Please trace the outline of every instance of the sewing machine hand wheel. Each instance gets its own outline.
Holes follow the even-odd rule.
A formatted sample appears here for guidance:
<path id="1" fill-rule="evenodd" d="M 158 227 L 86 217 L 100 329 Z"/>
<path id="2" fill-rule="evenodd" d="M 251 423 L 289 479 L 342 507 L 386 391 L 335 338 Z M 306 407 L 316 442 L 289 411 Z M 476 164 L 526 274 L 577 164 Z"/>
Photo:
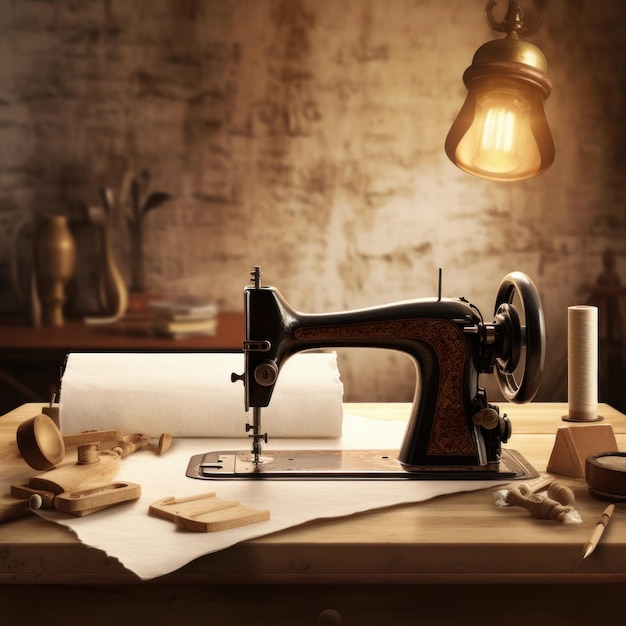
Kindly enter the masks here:
<path id="1" fill-rule="evenodd" d="M 545 326 L 542 305 L 537 289 L 529 277 L 520 272 L 513 272 L 504 277 L 500 285 L 496 296 L 494 324 L 496 328 L 498 347 L 495 365 L 498 383 L 501 391 L 507 400 L 518 403 L 530 402 L 536 394 L 540 384 L 545 358 Z M 513 298 L 517 292 L 525 318 L 522 323 L 518 310 L 513 304 Z M 521 366 L 522 370 L 520 381 L 515 378 Z M 520 363 L 523 352 L 524 360 Z"/>

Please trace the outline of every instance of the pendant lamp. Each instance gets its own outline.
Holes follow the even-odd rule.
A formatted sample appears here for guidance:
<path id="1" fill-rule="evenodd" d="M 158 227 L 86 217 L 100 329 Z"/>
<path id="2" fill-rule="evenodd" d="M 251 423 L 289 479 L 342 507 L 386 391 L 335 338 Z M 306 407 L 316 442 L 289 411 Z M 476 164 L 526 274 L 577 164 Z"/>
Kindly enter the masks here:
<path id="1" fill-rule="evenodd" d="M 446 155 L 460 168 L 471 174 L 492 180 L 513 181 L 528 179 L 544 171 L 552 164 L 555 154 L 554 144 L 544 111 L 544 101 L 550 96 L 552 84 L 547 72 L 547 60 L 539 48 L 521 39 L 539 30 L 540 23 L 537 19 L 533 25 L 525 25 L 523 11 L 519 1 L 510 0 L 504 21 L 497 23 L 493 11 L 499 0 L 490 0 L 485 7 L 485 18 L 492 29 L 507 33 L 504 38 L 487 42 L 476 51 L 471 66 L 464 72 L 463 79 L 468 91 L 466 100 L 448 134 L 445 144 Z"/>

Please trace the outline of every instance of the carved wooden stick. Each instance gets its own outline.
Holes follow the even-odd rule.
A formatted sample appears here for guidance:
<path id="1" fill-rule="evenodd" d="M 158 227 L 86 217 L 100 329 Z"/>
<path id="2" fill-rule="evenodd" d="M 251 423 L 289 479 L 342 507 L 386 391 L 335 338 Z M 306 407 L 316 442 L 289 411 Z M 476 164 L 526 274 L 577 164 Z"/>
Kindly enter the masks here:
<path id="1" fill-rule="evenodd" d="M 508 504 L 520 506 L 528 510 L 533 517 L 541 519 L 551 519 L 563 523 L 579 523 L 582 521 L 578 513 L 570 506 L 566 506 L 547 496 L 538 494 L 531 494 L 525 495 L 517 488 L 512 488 L 508 493 L 505 500 Z"/>
<path id="2" fill-rule="evenodd" d="M 139 434 L 132 434 L 130 435 L 125 435 L 118 443 L 115 447 L 121 449 L 121 456 L 125 457 L 139 449 L 149 445 L 150 439 L 147 435 Z"/>

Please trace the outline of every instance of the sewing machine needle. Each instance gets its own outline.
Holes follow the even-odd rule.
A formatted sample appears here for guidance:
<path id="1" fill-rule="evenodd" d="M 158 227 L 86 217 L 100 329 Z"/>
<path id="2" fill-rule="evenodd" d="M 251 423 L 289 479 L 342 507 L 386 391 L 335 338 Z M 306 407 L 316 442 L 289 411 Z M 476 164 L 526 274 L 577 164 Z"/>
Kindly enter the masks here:
<path id="1" fill-rule="evenodd" d="M 254 455 L 254 463 L 258 468 L 260 461 L 260 457 L 262 448 L 261 443 L 261 407 L 253 407 L 253 447 L 252 451 Z"/>

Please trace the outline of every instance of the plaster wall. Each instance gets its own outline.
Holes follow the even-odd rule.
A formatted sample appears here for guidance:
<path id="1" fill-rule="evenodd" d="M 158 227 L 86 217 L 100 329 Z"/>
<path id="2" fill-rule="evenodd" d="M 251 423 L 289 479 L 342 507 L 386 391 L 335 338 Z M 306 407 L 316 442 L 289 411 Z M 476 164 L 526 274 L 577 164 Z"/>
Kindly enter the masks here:
<path id="1" fill-rule="evenodd" d="M 546 53 L 554 91 L 545 105 L 558 152 L 554 166 L 538 178 L 518 183 L 495 183 L 471 177 L 451 165 L 443 150 L 445 136 L 466 95 L 461 77 L 478 45 L 498 36 L 483 21 L 484 0 L 12 0 L 0 0 L 0 293 L 2 313 L 18 308 L 8 277 L 13 237 L 23 219 L 43 211 L 74 213 L 79 202 L 97 203 L 97 189 L 104 184 L 122 193 L 129 177 L 148 169 L 154 189 L 170 193 L 172 198 L 146 219 L 147 287 L 152 292 L 208 294 L 224 309 L 241 309 L 241 292 L 253 265 L 263 266 L 265 283 L 276 285 L 295 309 L 318 313 L 437 294 L 437 268 L 443 267 L 443 295 L 468 297 L 490 320 L 498 283 L 507 272 L 520 269 L 532 277 L 542 296 L 548 332 L 548 357 L 539 399 L 566 400 L 567 306 L 586 302 L 608 247 L 616 253 L 618 273 L 626 276 L 625 184 L 623 166 L 626 38 L 626 5 L 620 0 L 547 0 L 524 3 L 543 9 L 544 26 L 531 40 Z M 415 385 L 414 366 L 403 354 L 368 351 L 340 351 L 347 400 L 390 401 L 411 399 Z M 129 243 L 121 215 L 115 222 L 116 257 L 128 280 Z M 93 260 L 85 249 L 81 262 L 87 267 Z"/>

